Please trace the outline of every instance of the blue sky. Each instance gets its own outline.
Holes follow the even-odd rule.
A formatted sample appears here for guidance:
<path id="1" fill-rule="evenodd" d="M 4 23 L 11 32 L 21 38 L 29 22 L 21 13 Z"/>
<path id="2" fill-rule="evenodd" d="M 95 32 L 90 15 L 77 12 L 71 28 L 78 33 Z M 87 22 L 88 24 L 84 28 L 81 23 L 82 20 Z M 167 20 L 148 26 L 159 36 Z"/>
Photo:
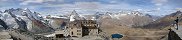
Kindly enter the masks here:
<path id="1" fill-rule="evenodd" d="M 152 14 L 159 15 L 168 14 L 165 12 L 170 12 L 176 10 L 174 9 L 182 8 L 182 0 L 0 0 L 0 10 L 3 10 L 13 8 L 28 8 L 32 11 L 36 11 L 36 12 L 53 14 L 55 13 L 62 14 L 70 13 L 73 10 L 75 10 L 79 12 L 80 13 L 86 14 L 90 14 L 98 12 L 118 12 L 122 10 L 129 10 L 150 11 L 157 10 L 161 12 L 157 13 L 150 13 Z"/>

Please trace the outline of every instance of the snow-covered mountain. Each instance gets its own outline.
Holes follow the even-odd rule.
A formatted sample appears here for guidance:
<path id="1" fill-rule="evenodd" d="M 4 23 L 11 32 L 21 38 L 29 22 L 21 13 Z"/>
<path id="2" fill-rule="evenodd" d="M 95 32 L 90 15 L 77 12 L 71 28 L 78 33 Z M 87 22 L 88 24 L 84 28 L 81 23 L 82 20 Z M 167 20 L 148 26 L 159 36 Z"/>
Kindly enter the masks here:
<path id="1" fill-rule="evenodd" d="M 16 23 L 15 18 L 14 18 L 7 12 L 5 12 L 0 14 L 1 15 L 0 19 L 4 21 L 7 25 L 9 28 L 18 28 L 20 26 Z"/>
<path id="2" fill-rule="evenodd" d="M 69 14 L 70 21 L 79 20 L 85 20 L 84 16 L 79 14 L 74 10 L 70 13 L 72 14 Z"/>
<path id="3" fill-rule="evenodd" d="M 148 14 L 144 14 L 138 11 L 125 12 L 123 11 L 121 12 L 115 13 L 111 13 L 107 12 L 101 17 L 107 18 L 120 19 L 120 17 L 129 16 L 137 16 L 144 17 L 148 17 L 154 20 L 154 21 L 160 18 L 159 16 L 152 15 Z"/>
<path id="4" fill-rule="evenodd" d="M 75 20 L 75 18 L 81 18 L 81 17 L 85 19 L 86 20 L 90 20 L 94 19 L 99 21 L 97 22 L 102 21 L 100 22 L 104 21 L 103 22 L 107 20 L 108 19 L 114 21 L 116 21 L 114 22 L 122 25 L 133 26 L 138 26 L 148 24 L 149 22 L 156 21 L 154 20 L 155 16 L 147 14 L 144 14 L 138 11 L 125 12 L 113 13 L 108 12 L 104 13 L 101 13 L 97 12 L 93 15 L 83 15 L 79 16 L 81 15 L 75 12 L 77 11 L 73 11 L 72 14 L 73 15 L 75 16 L 71 16 L 70 21 Z"/>
<path id="5" fill-rule="evenodd" d="M 43 18 L 40 14 L 36 12 L 32 12 L 27 8 L 24 9 L 20 8 L 15 9 L 11 8 L 11 9 L 6 10 L 0 14 L 1 15 L 0 18 L 2 20 L 7 24 L 8 28 L 19 29 L 26 31 L 37 32 L 37 33 L 41 32 L 45 32 L 53 30 L 50 28 L 49 27 L 48 25 L 44 23 L 44 19 Z"/>
<path id="6" fill-rule="evenodd" d="M 100 13 L 101 12 L 97 12 L 94 14 L 96 18 L 97 19 L 103 15 L 105 15 Z"/>
<path id="7" fill-rule="evenodd" d="M 102 22 L 103 20 L 103 22 L 108 20 L 109 21 L 113 21 L 113 22 L 118 24 L 119 25 L 123 25 L 131 27 L 132 26 L 138 26 L 145 25 L 153 21 L 156 21 L 154 20 L 153 19 L 151 14 L 150 16 L 152 17 L 149 17 L 149 15 L 144 14 L 138 11 L 133 11 L 129 12 L 123 12 L 115 13 L 111 13 L 107 12 L 98 19 Z"/>

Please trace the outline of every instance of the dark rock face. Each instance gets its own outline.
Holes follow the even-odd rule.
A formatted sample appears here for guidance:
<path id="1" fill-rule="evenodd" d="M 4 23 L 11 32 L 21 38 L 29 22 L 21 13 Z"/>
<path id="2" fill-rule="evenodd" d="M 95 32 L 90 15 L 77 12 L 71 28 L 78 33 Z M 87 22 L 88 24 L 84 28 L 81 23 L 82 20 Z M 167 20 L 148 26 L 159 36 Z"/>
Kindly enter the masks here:
<path id="1" fill-rule="evenodd" d="M 66 22 L 63 22 L 61 25 L 61 29 L 64 29 L 66 25 Z"/>
<path id="2" fill-rule="evenodd" d="M 168 40 L 182 40 L 178 35 L 178 33 L 177 35 L 174 31 L 170 30 L 168 34 Z"/>
<path id="3" fill-rule="evenodd" d="M 4 21 L 0 19 L 0 25 L 2 25 L 6 30 L 8 27 Z"/>
<path id="4" fill-rule="evenodd" d="M 25 21 L 21 19 L 20 20 L 16 19 L 15 20 L 18 24 L 19 25 L 19 29 L 27 31 L 28 29 L 27 30 L 27 25 Z"/>
<path id="5" fill-rule="evenodd" d="M 30 32 L 37 33 L 41 33 L 52 32 L 55 30 L 53 29 L 47 25 L 43 23 L 40 21 L 36 20 L 32 20 L 32 27 L 33 25 L 32 29 L 34 29 Z"/>

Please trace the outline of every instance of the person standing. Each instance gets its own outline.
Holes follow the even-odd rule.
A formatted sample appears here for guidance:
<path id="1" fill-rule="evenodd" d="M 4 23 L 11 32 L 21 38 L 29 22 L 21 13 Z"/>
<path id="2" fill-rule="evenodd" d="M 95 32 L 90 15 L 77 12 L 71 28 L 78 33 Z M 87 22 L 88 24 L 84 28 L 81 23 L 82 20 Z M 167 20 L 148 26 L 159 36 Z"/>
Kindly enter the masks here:
<path id="1" fill-rule="evenodd" d="M 176 30 L 178 30 L 178 26 L 179 18 L 177 16 L 177 19 L 175 20 L 176 24 L 175 22 L 176 26 Z"/>

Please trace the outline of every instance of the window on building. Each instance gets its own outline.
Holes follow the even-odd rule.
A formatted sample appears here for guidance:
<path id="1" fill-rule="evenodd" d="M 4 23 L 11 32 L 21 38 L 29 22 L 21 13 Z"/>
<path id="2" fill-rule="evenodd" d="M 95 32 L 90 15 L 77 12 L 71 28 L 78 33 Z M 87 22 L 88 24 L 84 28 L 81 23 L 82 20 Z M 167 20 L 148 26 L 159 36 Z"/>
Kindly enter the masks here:
<path id="1" fill-rule="evenodd" d="M 76 24 L 73 25 L 76 26 Z"/>
<path id="2" fill-rule="evenodd" d="M 73 32 L 70 33 L 73 35 Z"/>
<path id="3" fill-rule="evenodd" d="M 84 24 L 86 23 L 84 22 L 83 22 Z"/>
<path id="4" fill-rule="evenodd" d="M 77 33 L 77 35 L 81 35 L 81 33 Z"/>
<path id="5" fill-rule="evenodd" d="M 76 28 L 79 29 L 81 29 L 81 27 Z"/>
<path id="6" fill-rule="evenodd" d="M 77 32 L 81 32 L 81 30 L 77 30 Z"/>

